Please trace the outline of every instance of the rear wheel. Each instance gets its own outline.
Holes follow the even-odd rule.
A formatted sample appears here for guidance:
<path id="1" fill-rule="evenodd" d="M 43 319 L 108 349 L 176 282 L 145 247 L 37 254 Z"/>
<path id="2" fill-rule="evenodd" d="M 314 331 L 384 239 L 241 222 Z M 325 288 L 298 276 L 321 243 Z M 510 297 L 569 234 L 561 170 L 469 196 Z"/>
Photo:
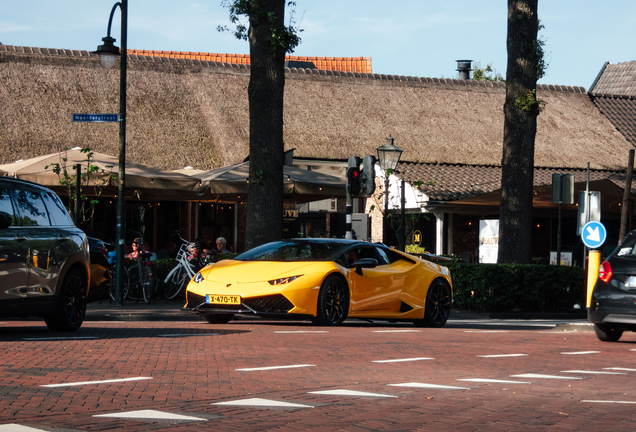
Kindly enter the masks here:
<path id="1" fill-rule="evenodd" d="M 435 279 L 429 288 L 427 294 L 423 319 L 414 321 L 417 326 L 439 328 L 445 325 L 449 317 L 452 303 L 451 302 L 451 291 L 450 287 L 446 281 L 442 279 Z"/>
<path id="2" fill-rule="evenodd" d="M 60 288 L 60 292 L 56 309 L 55 314 L 44 319 L 47 325 L 52 331 L 72 332 L 80 328 L 84 320 L 87 303 L 87 283 L 86 279 L 78 269 L 70 269 L 65 276 Z"/>
<path id="3" fill-rule="evenodd" d="M 317 306 L 317 316 L 312 321 L 314 324 L 324 326 L 333 326 L 341 324 L 346 318 L 348 314 L 349 302 L 349 290 L 347 285 L 342 279 L 335 275 L 330 275 L 324 281 L 319 292 Z"/>
<path id="4" fill-rule="evenodd" d="M 170 300 L 176 297 L 182 290 L 186 282 L 187 278 L 187 273 L 185 269 L 181 268 L 174 272 L 169 280 L 165 285 L 164 290 L 164 295 L 167 300 Z"/>
<path id="5" fill-rule="evenodd" d="M 615 342 L 619 340 L 623 333 L 623 330 L 612 326 L 607 324 L 594 324 L 594 329 L 598 339 L 602 341 L 611 342 Z"/>
<path id="6" fill-rule="evenodd" d="M 213 324 L 223 324 L 227 323 L 233 319 L 234 315 L 232 314 L 205 314 L 207 315 L 202 315 L 203 317 L 208 323 Z"/>
<path id="7" fill-rule="evenodd" d="M 156 284 L 155 272 L 153 270 L 153 266 L 148 264 L 149 263 L 144 263 L 142 270 L 143 276 L 140 280 L 142 290 L 143 298 L 145 303 L 149 304 L 152 299 L 155 290 Z"/>

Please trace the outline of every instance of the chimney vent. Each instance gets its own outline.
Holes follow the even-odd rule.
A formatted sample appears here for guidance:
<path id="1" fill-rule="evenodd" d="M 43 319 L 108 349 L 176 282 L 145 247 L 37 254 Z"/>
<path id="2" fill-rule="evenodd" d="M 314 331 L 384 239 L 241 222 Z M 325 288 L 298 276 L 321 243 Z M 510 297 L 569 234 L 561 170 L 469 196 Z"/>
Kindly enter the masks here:
<path id="1" fill-rule="evenodd" d="M 459 73 L 459 79 L 462 80 L 469 80 L 470 78 L 470 72 L 474 70 L 471 68 L 472 60 L 456 60 L 457 64 L 457 70 Z"/>

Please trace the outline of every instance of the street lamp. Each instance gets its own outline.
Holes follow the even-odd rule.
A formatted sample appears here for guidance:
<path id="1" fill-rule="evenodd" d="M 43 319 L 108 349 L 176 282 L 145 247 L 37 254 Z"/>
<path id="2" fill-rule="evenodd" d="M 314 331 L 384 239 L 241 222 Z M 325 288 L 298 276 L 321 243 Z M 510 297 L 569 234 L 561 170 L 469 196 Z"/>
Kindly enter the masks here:
<path id="1" fill-rule="evenodd" d="M 387 233 L 387 219 L 389 204 L 389 175 L 388 171 L 395 171 L 403 151 L 394 145 L 394 138 L 389 136 L 385 145 L 377 148 L 378 159 L 380 167 L 385 173 L 385 200 L 383 226 L 383 233 Z M 405 217 L 404 212 L 404 180 L 402 180 L 402 236 L 403 244 L 405 244 L 405 239 L 404 222 Z M 383 239 L 386 243 L 386 234 L 384 234 Z"/>
<path id="2" fill-rule="evenodd" d="M 125 155 L 126 133 L 126 87 L 127 65 L 127 0 L 122 0 L 113 6 L 110 15 L 108 26 L 107 36 L 102 39 L 104 43 L 98 47 L 94 53 L 100 57 L 100 63 L 104 68 L 109 69 L 114 65 L 116 58 L 120 56 L 120 100 L 119 123 L 119 158 L 118 191 L 116 226 L 116 292 L 115 301 L 118 306 L 123 304 L 122 296 L 124 265 L 125 225 L 126 218 L 125 209 Z M 114 12 L 118 6 L 121 10 L 121 51 L 114 45 L 115 39 L 111 37 L 111 28 Z"/>

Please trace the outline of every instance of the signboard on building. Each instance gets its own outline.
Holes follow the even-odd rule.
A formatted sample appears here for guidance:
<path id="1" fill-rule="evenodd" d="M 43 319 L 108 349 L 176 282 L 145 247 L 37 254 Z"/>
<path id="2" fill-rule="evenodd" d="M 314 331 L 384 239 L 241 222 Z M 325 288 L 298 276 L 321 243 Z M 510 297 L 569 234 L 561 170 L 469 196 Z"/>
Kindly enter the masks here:
<path id="1" fill-rule="evenodd" d="M 479 239 L 479 263 L 497 263 L 499 232 L 499 220 L 480 220 Z"/>

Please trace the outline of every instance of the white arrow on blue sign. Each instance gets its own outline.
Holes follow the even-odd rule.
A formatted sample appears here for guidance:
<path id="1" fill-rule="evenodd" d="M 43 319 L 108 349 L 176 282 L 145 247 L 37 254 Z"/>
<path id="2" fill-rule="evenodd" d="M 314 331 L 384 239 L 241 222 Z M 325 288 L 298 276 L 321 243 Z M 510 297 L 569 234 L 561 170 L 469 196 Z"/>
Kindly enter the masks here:
<path id="1" fill-rule="evenodd" d="M 585 246 L 591 249 L 596 249 L 602 245 L 605 241 L 607 237 L 606 229 L 602 223 L 597 221 L 589 221 L 583 228 L 581 232 L 581 238 Z"/>

